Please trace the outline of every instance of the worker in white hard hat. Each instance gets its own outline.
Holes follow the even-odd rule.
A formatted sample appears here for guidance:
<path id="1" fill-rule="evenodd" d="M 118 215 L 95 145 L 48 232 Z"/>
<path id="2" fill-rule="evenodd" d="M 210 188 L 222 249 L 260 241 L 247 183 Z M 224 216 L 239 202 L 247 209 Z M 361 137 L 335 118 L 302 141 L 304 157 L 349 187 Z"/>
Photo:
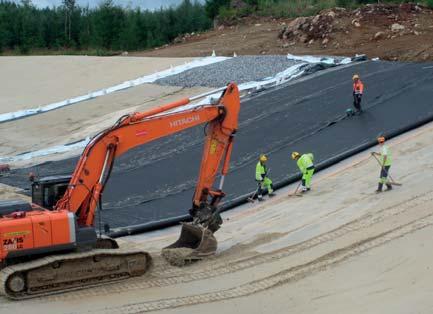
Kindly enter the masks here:
<path id="1" fill-rule="evenodd" d="M 354 101 L 353 104 L 355 108 L 357 114 L 362 113 L 361 102 L 364 90 L 364 85 L 360 79 L 360 77 L 358 74 L 354 74 L 352 78 L 353 82 L 353 97 Z"/>
<path id="2" fill-rule="evenodd" d="M 311 180 L 315 170 L 314 163 L 314 157 L 312 153 L 301 154 L 298 152 L 293 152 L 291 155 L 292 159 L 296 161 L 297 165 L 300 170 L 302 174 L 302 179 L 301 192 L 306 192 L 310 190 L 311 188 Z"/>
<path id="3" fill-rule="evenodd" d="M 273 188 L 272 181 L 268 176 L 268 170 L 266 164 L 266 163 L 268 159 L 266 155 L 262 154 L 261 154 L 259 158 L 259 160 L 256 166 L 256 174 L 255 178 L 258 184 L 257 195 L 259 201 L 263 201 L 263 195 L 264 189 L 267 189 L 269 197 L 270 196 L 271 197 L 275 195 Z"/>

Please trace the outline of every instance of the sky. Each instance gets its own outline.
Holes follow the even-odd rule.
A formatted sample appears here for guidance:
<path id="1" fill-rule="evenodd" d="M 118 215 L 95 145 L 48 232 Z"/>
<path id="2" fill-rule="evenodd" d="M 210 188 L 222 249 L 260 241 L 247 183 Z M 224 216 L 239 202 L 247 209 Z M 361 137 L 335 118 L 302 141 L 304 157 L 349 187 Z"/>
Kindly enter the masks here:
<path id="1" fill-rule="evenodd" d="M 114 0 L 115 4 L 127 7 L 129 6 L 134 8 L 138 6 L 144 9 L 148 9 L 150 10 L 154 9 L 158 9 L 162 6 L 164 7 L 176 5 L 180 4 L 183 0 Z M 43 8 L 46 7 L 58 6 L 62 4 L 62 0 L 32 0 L 32 2 L 35 6 Z M 76 3 L 81 6 L 87 6 L 88 3 L 90 7 L 97 6 L 102 0 L 76 0 Z M 204 3 L 204 0 L 200 0 L 198 1 Z M 15 0 L 14 2 L 20 2 L 19 0 Z"/>

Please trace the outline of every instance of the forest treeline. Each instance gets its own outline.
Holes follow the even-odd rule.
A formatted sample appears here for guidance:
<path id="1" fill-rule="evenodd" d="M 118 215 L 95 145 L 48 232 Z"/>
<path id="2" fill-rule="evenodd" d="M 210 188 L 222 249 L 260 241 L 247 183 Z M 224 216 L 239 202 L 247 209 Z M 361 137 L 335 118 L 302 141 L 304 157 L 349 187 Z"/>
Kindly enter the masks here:
<path id="1" fill-rule="evenodd" d="M 77 6 L 74 0 L 64 0 L 62 6 L 49 8 L 38 8 L 29 0 L 25 0 L 18 4 L 6 1 L 0 0 L 0 51 L 13 51 L 24 54 L 34 50 L 97 50 L 99 55 L 106 51 L 124 51 L 145 49 L 163 45 L 170 42 L 180 34 L 201 31 L 208 29 L 212 26 L 212 21 L 206 13 L 205 5 L 188 0 L 184 0 L 179 6 L 152 11 L 128 8 L 124 8 L 113 4 L 113 0 L 105 0 L 97 8 L 81 7 Z"/>

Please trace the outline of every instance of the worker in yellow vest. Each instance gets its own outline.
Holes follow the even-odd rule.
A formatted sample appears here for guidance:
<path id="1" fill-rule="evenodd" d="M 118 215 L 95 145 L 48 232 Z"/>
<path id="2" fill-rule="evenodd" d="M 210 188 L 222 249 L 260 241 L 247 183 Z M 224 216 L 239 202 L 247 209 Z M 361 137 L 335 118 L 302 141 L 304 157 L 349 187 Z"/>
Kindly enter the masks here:
<path id="1" fill-rule="evenodd" d="M 256 173 L 255 178 L 258 184 L 257 195 L 258 200 L 261 201 L 263 200 L 263 195 L 264 189 L 268 189 L 268 195 L 271 197 L 275 195 L 273 188 L 272 180 L 268 177 L 268 169 L 266 165 L 266 163 L 268 159 L 266 155 L 262 154 L 261 156 L 260 154 L 259 160 L 256 166 Z"/>
<path id="2" fill-rule="evenodd" d="M 310 190 L 311 188 L 311 180 L 315 170 L 314 163 L 314 157 L 312 153 L 301 154 L 298 152 L 293 152 L 291 155 L 292 159 L 296 161 L 297 165 L 300 170 L 302 174 L 302 179 L 301 192 L 305 192 Z"/>
<path id="3" fill-rule="evenodd" d="M 377 190 L 376 189 L 376 193 L 378 193 L 382 192 L 383 185 L 385 184 L 387 188 L 387 190 L 392 190 L 392 186 L 390 182 L 388 180 L 389 171 L 392 163 L 392 158 L 391 153 L 387 145 L 385 145 L 385 137 L 381 136 L 377 140 L 381 150 L 380 153 L 376 152 L 372 152 L 372 154 L 378 156 L 380 161 L 381 167 L 380 177 Z"/>

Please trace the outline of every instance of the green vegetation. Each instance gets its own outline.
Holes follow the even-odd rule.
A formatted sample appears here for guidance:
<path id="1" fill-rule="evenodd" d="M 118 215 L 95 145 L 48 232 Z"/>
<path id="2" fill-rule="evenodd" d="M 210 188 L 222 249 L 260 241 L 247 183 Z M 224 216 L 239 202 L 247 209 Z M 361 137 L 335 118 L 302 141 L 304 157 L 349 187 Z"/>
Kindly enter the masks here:
<path id="1" fill-rule="evenodd" d="M 17 4 L 0 0 L 0 52 L 5 51 L 10 54 L 24 54 L 37 52 L 62 53 L 74 54 L 77 50 L 86 53 L 101 55 L 109 55 L 116 51 L 145 49 L 163 45 L 170 42 L 180 34 L 208 30 L 212 25 L 212 21 L 206 14 L 204 5 L 189 0 L 185 0 L 176 8 L 161 9 L 157 11 L 143 11 L 139 9 L 125 9 L 114 5 L 111 0 L 105 0 L 96 9 L 83 8 L 75 5 L 75 0 L 64 0 L 62 7 L 39 9 L 33 6 L 30 0 L 22 0 L 21 4 Z"/>

